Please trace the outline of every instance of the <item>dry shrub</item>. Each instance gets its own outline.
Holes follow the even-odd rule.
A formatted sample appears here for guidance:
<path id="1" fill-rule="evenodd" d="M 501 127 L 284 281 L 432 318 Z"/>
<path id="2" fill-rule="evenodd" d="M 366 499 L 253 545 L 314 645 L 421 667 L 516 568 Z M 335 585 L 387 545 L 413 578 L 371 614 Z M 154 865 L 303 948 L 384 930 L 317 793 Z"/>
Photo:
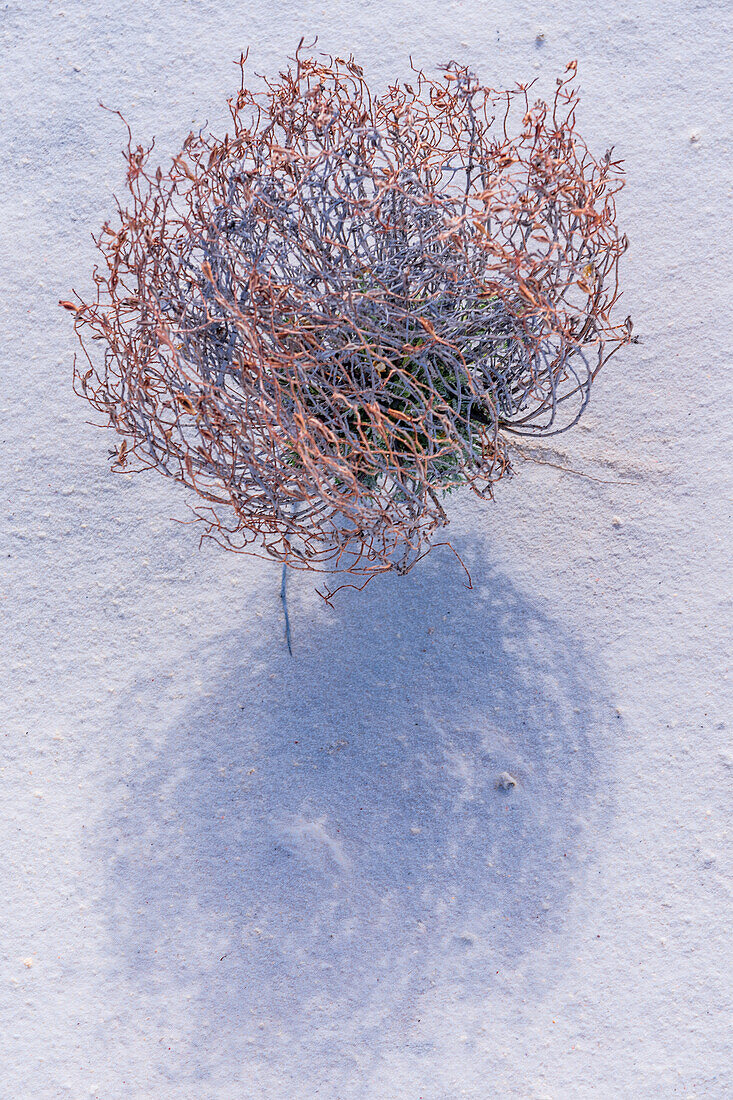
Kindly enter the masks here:
<path id="1" fill-rule="evenodd" d="M 596 161 L 575 132 L 575 64 L 558 80 L 553 103 L 530 102 L 526 86 L 502 93 L 480 85 L 470 70 L 451 61 L 434 80 L 419 71 L 375 98 L 355 60 L 304 57 L 299 49 L 289 70 L 253 93 L 244 84 L 229 104 L 233 127 L 225 137 L 190 133 L 167 173 L 150 167 L 151 148 L 128 145 L 127 199 L 96 241 L 102 256 L 94 301 L 70 303 L 87 363 L 74 373 L 80 390 L 124 438 L 113 455 L 116 468 L 155 468 L 194 489 L 205 533 L 227 548 L 271 556 L 296 568 L 346 571 L 367 578 L 390 568 L 405 573 L 428 548 L 435 530 L 448 523 L 440 497 L 460 484 L 485 497 L 509 470 L 508 435 L 544 435 L 566 429 L 580 417 L 600 366 L 631 334 L 630 321 L 615 324 L 609 315 L 618 296 L 617 263 L 627 244 L 616 228 L 614 196 L 622 185 L 620 164 L 609 153 Z"/>

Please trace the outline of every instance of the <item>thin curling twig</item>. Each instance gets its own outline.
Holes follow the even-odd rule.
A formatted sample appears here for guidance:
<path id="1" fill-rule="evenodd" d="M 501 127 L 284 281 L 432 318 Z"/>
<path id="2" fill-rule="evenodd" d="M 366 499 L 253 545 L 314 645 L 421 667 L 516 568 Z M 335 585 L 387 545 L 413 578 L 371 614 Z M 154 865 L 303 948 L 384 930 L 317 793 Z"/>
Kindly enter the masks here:
<path id="1" fill-rule="evenodd" d="M 430 547 L 435 531 L 449 522 L 440 497 L 461 485 L 486 498 L 509 469 L 508 435 L 546 435 L 567 429 L 584 412 L 597 371 L 618 347 L 633 340 L 630 324 L 611 319 L 618 292 L 618 261 L 627 244 L 616 228 L 614 198 L 621 185 L 621 168 L 610 152 L 596 161 L 575 131 L 575 63 L 557 83 L 553 103 L 530 102 L 527 87 L 499 93 L 481 84 L 469 69 L 451 61 L 435 80 L 415 69 L 412 79 L 374 97 L 356 61 L 302 56 L 299 48 L 293 66 L 258 92 L 243 86 L 229 104 L 233 128 L 222 138 L 192 132 L 167 172 L 150 167 L 150 148 L 128 145 L 127 203 L 100 233 L 95 299 L 70 306 L 87 362 L 76 374 L 77 386 L 123 437 L 114 459 L 116 468 L 156 468 L 193 489 L 206 535 L 229 549 L 266 555 L 297 569 L 346 572 L 367 579 L 390 568 L 405 574 Z"/>

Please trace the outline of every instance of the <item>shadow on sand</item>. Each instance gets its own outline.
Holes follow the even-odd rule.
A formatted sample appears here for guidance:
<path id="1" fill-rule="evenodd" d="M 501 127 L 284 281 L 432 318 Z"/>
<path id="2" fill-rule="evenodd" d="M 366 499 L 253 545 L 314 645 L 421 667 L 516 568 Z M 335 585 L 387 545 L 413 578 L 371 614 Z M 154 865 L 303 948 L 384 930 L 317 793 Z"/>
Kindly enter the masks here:
<path id="1" fill-rule="evenodd" d="M 284 655 L 278 622 L 258 653 L 234 634 L 218 643 L 214 664 L 222 669 L 212 691 L 163 733 L 162 749 L 127 769 L 124 798 L 113 797 L 104 855 L 110 868 L 106 903 L 126 981 L 168 1002 L 186 996 L 202 1030 L 237 1032 L 261 1058 L 289 1049 L 294 1059 L 306 1042 L 331 1043 L 344 1033 L 367 1041 L 394 1026 L 406 1040 L 423 994 L 479 1000 L 490 992 L 500 970 L 516 968 L 557 930 L 609 811 L 604 800 L 611 709 L 598 676 L 579 644 L 500 576 L 490 575 L 469 592 L 438 550 L 406 578 L 379 578 L 362 593 L 341 593 L 333 609 L 310 614 L 297 599 L 310 582 L 296 578 L 292 610 L 297 657 Z M 127 732 L 146 722 L 144 701 L 121 719 Z M 496 786 L 503 771 L 517 779 L 516 788 Z"/>

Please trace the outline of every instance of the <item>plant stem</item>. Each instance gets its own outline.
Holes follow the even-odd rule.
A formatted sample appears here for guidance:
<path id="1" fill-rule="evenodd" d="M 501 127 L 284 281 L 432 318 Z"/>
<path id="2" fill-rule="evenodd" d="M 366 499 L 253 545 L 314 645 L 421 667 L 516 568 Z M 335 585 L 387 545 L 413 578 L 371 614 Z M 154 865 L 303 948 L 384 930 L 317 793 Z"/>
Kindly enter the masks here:
<path id="1" fill-rule="evenodd" d="M 280 595 L 283 605 L 285 621 L 285 633 L 288 651 L 292 657 L 293 654 L 291 640 L 291 635 L 289 615 L 287 601 L 287 564 L 283 562 Z"/>

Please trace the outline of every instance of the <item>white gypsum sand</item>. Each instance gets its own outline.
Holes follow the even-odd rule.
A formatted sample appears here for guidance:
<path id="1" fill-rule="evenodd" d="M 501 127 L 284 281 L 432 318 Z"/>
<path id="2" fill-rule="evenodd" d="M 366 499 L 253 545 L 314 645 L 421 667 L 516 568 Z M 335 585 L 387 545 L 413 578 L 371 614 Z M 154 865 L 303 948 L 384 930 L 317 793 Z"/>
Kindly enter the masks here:
<path id="1" fill-rule="evenodd" d="M 728 563 L 730 462 L 726 369 L 730 125 L 724 99 L 730 16 L 722 4 L 542 5 L 451 3 L 224 4 L 221 0 L 161 0 L 124 5 L 12 0 L 1 11 L 4 155 L 2 173 L 2 656 L 0 1095 L 15 1099 L 400 1100 L 727 1097 L 733 1095 L 732 898 Z M 473 575 L 473 592 L 448 549 L 438 549 L 405 578 L 387 576 L 324 607 L 303 574 L 289 578 L 294 658 L 285 650 L 277 566 L 199 545 L 178 486 L 156 475 L 111 474 L 107 452 L 116 442 L 70 389 L 75 337 L 57 299 L 89 292 L 96 234 L 123 185 L 125 129 L 99 102 L 125 113 L 135 137 L 169 158 L 191 127 L 224 128 L 240 50 L 251 45 L 250 71 L 277 72 L 304 34 L 335 55 L 354 54 L 376 85 L 456 57 L 498 87 L 538 77 L 537 93 L 548 97 L 569 59 L 579 60 L 579 130 L 598 155 L 612 144 L 627 166 L 618 217 L 632 244 L 622 262 L 623 304 L 644 342 L 621 350 L 599 377 L 587 415 L 573 432 L 530 446 L 491 506 L 455 493 L 448 533 Z"/>

